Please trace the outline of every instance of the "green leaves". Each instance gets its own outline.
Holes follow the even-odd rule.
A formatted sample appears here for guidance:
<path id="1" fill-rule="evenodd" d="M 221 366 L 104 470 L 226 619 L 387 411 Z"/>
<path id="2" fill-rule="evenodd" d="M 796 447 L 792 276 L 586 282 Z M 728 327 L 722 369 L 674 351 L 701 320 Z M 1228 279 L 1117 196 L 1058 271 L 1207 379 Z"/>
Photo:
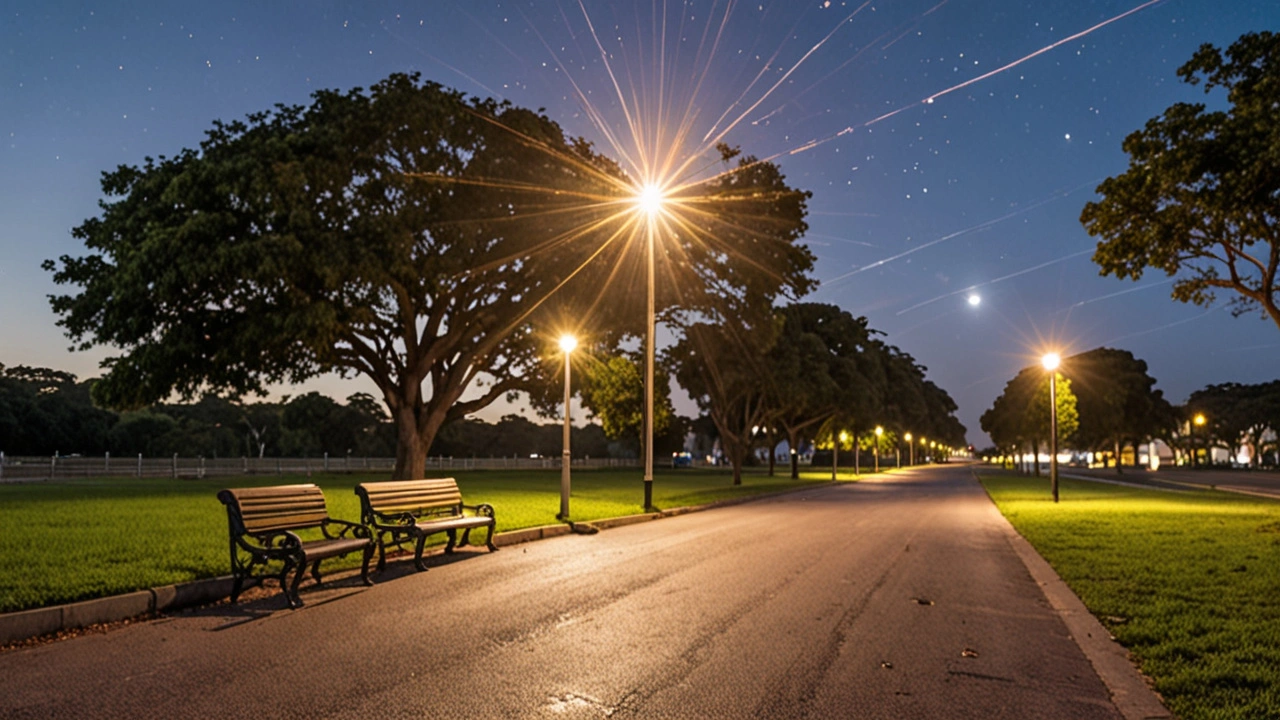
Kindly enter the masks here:
<path id="1" fill-rule="evenodd" d="M 1103 199 L 1087 204 L 1080 217 L 1088 233 L 1100 239 L 1094 258 L 1103 275 L 1139 279 L 1148 268 L 1179 276 L 1173 287 L 1173 298 L 1202 305 L 1212 303 L 1219 288 L 1236 294 L 1231 303 L 1236 314 L 1259 310 L 1280 326 L 1280 138 L 1280 35 L 1264 32 L 1243 35 L 1224 53 L 1206 44 L 1177 73 L 1192 86 L 1204 82 L 1205 92 L 1225 87 L 1230 110 L 1209 112 L 1203 104 L 1177 103 L 1126 138 L 1122 147 L 1131 159 L 1127 172 L 1104 181 L 1097 189 Z"/>

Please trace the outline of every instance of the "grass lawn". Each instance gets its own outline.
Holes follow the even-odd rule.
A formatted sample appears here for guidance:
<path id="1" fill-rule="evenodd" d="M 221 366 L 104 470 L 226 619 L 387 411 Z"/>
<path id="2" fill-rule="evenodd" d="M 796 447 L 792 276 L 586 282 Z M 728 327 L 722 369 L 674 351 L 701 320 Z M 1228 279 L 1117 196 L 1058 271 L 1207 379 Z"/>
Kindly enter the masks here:
<path id="1" fill-rule="evenodd" d="M 1068 480 L 1062 481 L 1060 505 L 1050 502 L 1047 480 L 1007 475 L 990 475 L 980 478 L 991 496 L 1016 529 L 1032 544 L 1121 643 L 1129 649 L 1174 713 L 1185 720 L 1201 718 L 1280 719 L 1280 502 L 1209 492 L 1172 493 Z"/>
<path id="2" fill-rule="evenodd" d="M 359 500 L 352 490 L 357 483 L 387 479 L 382 475 L 317 474 L 311 478 L 263 476 L 194 480 L 110 478 L 0 485 L 0 608 L 0 612 L 9 612 L 227 574 L 229 570 L 226 510 L 215 498 L 218 489 L 313 481 L 324 489 L 331 517 L 359 520 Z M 557 523 L 560 471 L 472 471 L 455 473 L 468 504 L 487 502 L 496 508 L 498 532 Z M 671 508 L 796 487 L 781 467 L 774 478 L 757 471 L 744 475 L 743 485 L 735 488 L 727 471 L 686 469 L 654 473 L 654 503 L 661 508 Z M 589 520 L 639 513 L 642 500 L 641 470 L 574 471 L 570 511 L 574 520 Z M 803 472 L 800 483 L 811 483 L 830 479 L 830 472 Z M 329 568 L 358 565 L 358 556 L 325 562 Z"/>

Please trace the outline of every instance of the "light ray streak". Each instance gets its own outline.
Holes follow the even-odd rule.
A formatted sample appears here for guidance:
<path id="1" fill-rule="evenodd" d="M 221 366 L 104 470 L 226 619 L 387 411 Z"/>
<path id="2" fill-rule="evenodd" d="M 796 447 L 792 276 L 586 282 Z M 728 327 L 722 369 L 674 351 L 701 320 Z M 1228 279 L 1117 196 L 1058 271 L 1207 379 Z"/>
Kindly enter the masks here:
<path id="1" fill-rule="evenodd" d="M 501 98 L 502 94 L 494 90 L 476 78 L 436 56 L 427 52 L 393 31 L 383 23 L 379 23 L 382 30 L 393 39 L 403 45 L 425 57 L 431 61 L 449 70 L 487 92 L 491 97 Z"/>
<path id="2" fill-rule="evenodd" d="M 900 316 L 908 312 L 924 307 L 940 300 L 958 295 L 1037 271 L 1046 267 L 1094 252 L 1093 248 L 1074 253 L 1027 268 L 1016 272 L 935 297 L 897 312 L 895 315 Z"/>
<path id="3" fill-rule="evenodd" d="M 694 153 L 674 171 L 673 175 L 677 177 L 681 176 L 692 162 L 694 157 L 709 149 L 719 142 L 735 127 L 745 118 L 770 97 L 776 89 L 785 83 L 795 71 L 799 69 L 807 59 L 815 53 L 845 25 L 870 4 L 871 0 L 867 0 L 842 20 L 819 41 L 813 46 L 780 77 L 766 92 L 724 128 L 709 142 L 704 143 L 704 147 Z"/>
<path id="4" fill-rule="evenodd" d="M 619 139 L 576 80 L 573 74 L 530 20 L 522 12 L 522 17 L 569 82 L 579 102 L 579 106 L 587 116 L 592 125 L 602 134 L 616 153 L 634 170 L 639 171 L 640 163 Z M 566 27 L 570 26 L 566 17 Z"/>
<path id="5" fill-rule="evenodd" d="M 1169 278 L 1165 280 L 1119 291 L 1075 303 L 1058 311 L 1057 314 L 1071 311 L 1082 306 L 1117 297 L 1166 285 L 1174 282 L 1175 278 Z"/>
<path id="6" fill-rule="evenodd" d="M 634 138 L 638 139 L 642 137 L 625 95 L 619 83 L 609 60 L 609 53 L 605 50 L 583 1 L 577 0 L 591 35 L 599 52 L 604 66 L 617 95 L 620 105 L 628 126 Z M 641 163 L 637 170 L 642 178 L 648 178 L 649 174 L 648 160 L 645 156 L 644 147 L 637 148 Z"/>
<path id="7" fill-rule="evenodd" d="M 745 101 L 755 86 L 774 65 L 785 46 L 785 40 L 763 64 L 753 79 L 743 90 L 733 102 L 729 104 L 719 117 L 711 126 L 702 139 L 703 146 L 712 146 L 715 141 L 707 142 L 711 137 L 719 131 L 720 124 L 738 107 Z M 787 32 L 788 37 L 794 34 L 800 22 L 800 17 L 795 22 Z"/>

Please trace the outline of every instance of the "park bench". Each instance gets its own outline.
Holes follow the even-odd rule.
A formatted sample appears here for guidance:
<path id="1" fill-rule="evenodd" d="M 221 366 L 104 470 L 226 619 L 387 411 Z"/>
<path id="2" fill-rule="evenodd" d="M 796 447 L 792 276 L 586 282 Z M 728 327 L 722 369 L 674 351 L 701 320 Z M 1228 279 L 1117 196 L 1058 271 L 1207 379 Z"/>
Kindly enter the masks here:
<path id="1" fill-rule="evenodd" d="M 373 530 L 379 551 L 378 570 L 384 570 L 387 547 L 398 548 L 411 541 L 415 541 L 414 562 L 418 570 L 427 570 L 421 558 L 426 540 L 429 536 L 441 533 L 447 534 L 446 554 L 469 543 L 471 529 L 488 527 L 486 546 L 492 551 L 498 550 L 493 541 L 495 522 L 493 507 L 487 504 L 472 506 L 463 505 L 460 491 L 454 478 L 361 483 L 354 490 L 360 498 L 362 507 L 362 521 Z M 463 531 L 460 543 L 457 536 L 459 530 Z M 467 515 L 467 509 L 475 514 Z"/>
<path id="2" fill-rule="evenodd" d="M 322 490 L 312 483 L 280 486 L 221 490 L 217 498 L 227 506 L 229 524 L 231 564 L 234 579 L 231 602 L 236 601 L 246 581 L 263 576 L 254 574 L 255 568 L 275 561 L 284 562 L 277 578 L 291 608 L 303 605 L 297 591 L 308 565 L 317 583 L 321 582 L 319 567 L 321 560 L 363 551 L 362 581 L 370 586 L 369 568 L 374 546 L 371 531 L 360 524 L 329 518 Z M 317 529 L 321 538 L 303 540 L 299 533 L 314 535 Z M 290 571 L 294 571 L 292 586 L 286 584 Z"/>

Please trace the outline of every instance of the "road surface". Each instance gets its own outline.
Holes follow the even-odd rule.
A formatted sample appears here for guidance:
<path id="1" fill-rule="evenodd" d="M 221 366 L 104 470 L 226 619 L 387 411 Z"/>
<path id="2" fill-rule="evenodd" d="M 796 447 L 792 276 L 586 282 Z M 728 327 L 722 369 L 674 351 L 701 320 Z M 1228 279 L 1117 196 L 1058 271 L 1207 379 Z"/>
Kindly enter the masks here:
<path id="1" fill-rule="evenodd" d="M 965 466 L 946 466 L 903 472 L 882 480 L 840 485 L 605 531 L 436 559 L 428 573 L 413 573 L 402 563 L 367 590 L 352 580 L 302 593 L 307 607 L 289 612 L 278 595 L 235 607 L 222 605 L 96 635 L 0 654 L 0 718 L 449 718 L 550 717 L 735 718 L 1119 718 L 1105 687 L 1011 547 L 1002 520 Z"/>

